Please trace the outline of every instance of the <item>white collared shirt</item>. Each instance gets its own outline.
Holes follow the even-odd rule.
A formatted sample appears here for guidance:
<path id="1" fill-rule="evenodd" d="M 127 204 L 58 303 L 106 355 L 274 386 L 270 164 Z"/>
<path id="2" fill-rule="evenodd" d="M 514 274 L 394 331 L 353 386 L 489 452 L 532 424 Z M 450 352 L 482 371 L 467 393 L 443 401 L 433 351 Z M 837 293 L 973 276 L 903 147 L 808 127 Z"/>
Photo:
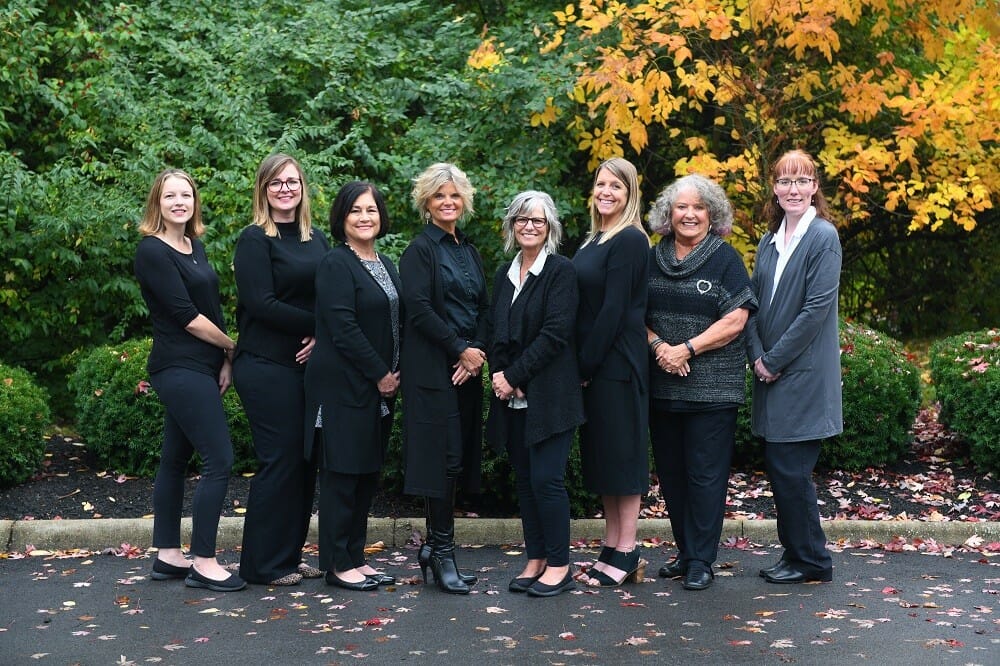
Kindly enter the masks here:
<path id="1" fill-rule="evenodd" d="M 512 303 L 517 299 L 527 279 L 526 273 L 524 282 L 520 282 L 520 273 L 522 265 L 522 253 L 519 251 L 512 262 L 510 267 L 507 273 L 507 277 L 514 287 L 512 299 Z M 549 253 L 544 246 L 543 246 L 528 271 L 531 274 L 537 276 L 541 273 Z M 511 397 L 508 402 L 508 406 L 513 409 L 523 409 L 528 407 L 526 398 Z"/>
<path id="2" fill-rule="evenodd" d="M 816 216 L 816 207 L 810 206 L 804 213 L 786 245 L 785 236 L 786 219 L 782 220 L 781 224 L 773 236 L 771 242 L 775 247 L 778 254 L 771 294 L 772 300 L 784 270 L 795 249 L 806 232 L 811 222 Z"/>

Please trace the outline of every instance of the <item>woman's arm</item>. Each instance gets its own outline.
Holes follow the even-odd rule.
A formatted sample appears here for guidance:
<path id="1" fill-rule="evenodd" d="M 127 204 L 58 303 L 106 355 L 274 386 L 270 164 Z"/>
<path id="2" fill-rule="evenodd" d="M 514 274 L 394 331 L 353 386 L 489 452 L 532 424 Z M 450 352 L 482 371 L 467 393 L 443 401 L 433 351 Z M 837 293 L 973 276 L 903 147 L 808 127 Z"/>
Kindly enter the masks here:
<path id="1" fill-rule="evenodd" d="M 245 229 L 238 240 L 234 258 L 234 273 L 240 303 L 253 317 L 265 322 L 268 327 L 290 334 L 306 335 L 312 332 L 315 326 L 314 314 L 308 310 L 291 305 L 280 300 L 276 295 L 273 277 L 272 262 L 269 247 L 270 241 L 259 227 L 252 226 Z"/>

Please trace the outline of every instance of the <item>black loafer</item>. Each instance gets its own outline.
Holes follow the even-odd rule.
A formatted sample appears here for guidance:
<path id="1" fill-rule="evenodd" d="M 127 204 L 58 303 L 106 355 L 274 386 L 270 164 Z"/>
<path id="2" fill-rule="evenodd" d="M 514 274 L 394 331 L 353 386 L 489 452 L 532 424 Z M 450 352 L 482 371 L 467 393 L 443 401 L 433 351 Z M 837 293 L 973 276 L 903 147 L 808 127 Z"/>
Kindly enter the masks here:
<path id="1" fill-rule="evenodd" d="M 714 579 L 714 574 L 710 567 L 699 562 L 690 564 L 684 578 L 682 585 L 684 589 L 689 590 L 698 591 L 706 589 L 711 586 Z"/>
<path id="2" fill-rule="evenodd" d="M 813 582 L 828 582 L 832 581 L 832 571 L 826 571 L 807 574 L 787 566 L 763 577 L 766 582 L 778 584 L 791 584 Z"/>
<path id="3" fill-rule="evenodd" d="M 788 566 L 788 561 L 781 559 L 773 565 L 759 570 L 759 577 L 765 577 L 778 571 Z"/>
<path id="4" fill-rule="evenodd" d="M 525 593 L 537 581 L 541 574 L 537 576 L 531 577 L 519 577 L 511 580 L 508 586 L 508 590 L 513 593 Z"/>
<path id="5" fill-rule="evenodd" d="M 227 592 L 243 590 L 247 585 L 244 580 L 234 573 L 232 573 L 224 580 L 218 581 L 208 578 L 200 574 L 192 564 L 185 580 L 185 585 L 194 588 L 203 588 L 218 592 Z"/>
<path id="6" fill-rule="evenodd" d="M 340 579 L 332 570 L 325 573 L 325 581 L 327 584 L 354 591 L 370 591 L 378 589 L 378 583 L 373 579 L 367 576 L 363 581 L 357 582 L 351 582 Z"/>
<path id="7" fill-rule="evenodd" d="M 575 589 L 575 583 L 571 571 L 567 571 L 562 581 L 554 585 L 550 585 L 544 584 L 537 580 L 527 589 L 527 595 L 534 597 L 551 597 L 556 596 L 565 591 Z"/>
<path id="8" fill-rule="evenodd" d="M 397 581 L 396 577 L 382 572 L 377 572 L 374 574 L 365 574 L 368 578 L 375 581 L 377 586 L 386 585 L 394 585 Z"/>
<path id="9" fill-rule="evenodd" d="M 661 567 L 658 572 L 659 576 L 665 578 L 673 578 L 687 574 L 688 567 L 687 563 L 678 557 L 672 560 Z"/>
<path id="10" fill-rule="evenodd" d="M 186 577 L 191 570 L 191 566 L 183 567 L 179 567 L 156 559 L 153 563 L 151 577 L 154 580 L 182 579 Z"/>

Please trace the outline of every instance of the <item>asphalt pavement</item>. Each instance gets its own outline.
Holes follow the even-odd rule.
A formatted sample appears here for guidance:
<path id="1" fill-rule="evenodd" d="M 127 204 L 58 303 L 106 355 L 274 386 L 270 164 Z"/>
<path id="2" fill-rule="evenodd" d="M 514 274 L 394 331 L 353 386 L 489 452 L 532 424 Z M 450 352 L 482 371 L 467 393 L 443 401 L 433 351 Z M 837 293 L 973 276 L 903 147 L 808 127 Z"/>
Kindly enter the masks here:
<path id="1" fill-rule="evenodd" d="M 583 588 L 548 599 L 508 593 L 507 582 L 520 571 L 524 555 L 513 546 L 462 547 L 457 557 L 463 568 L 475 570 L 481 579 L 470 596 L 449 595 L 421 582 L 414 546 L 388 547 L 370 556 L 370 562 L 399 577 L 399 583 L 370 593 L 347 592 L 314 579 L 286 589 L 255 585 L 240 592 L 220 594 L 185 587 L 181 581 L 153 581 L 148 577 L 152 561 L 143 549 L 133 549 L 134 557 L 92 554 L 85 557 L 12 553 L 0 561 L 0 663 L 5 664 L 344 664 L 348 663 L 621 664 L 837 664 L 850 661 L 880 664 L 997 664 L 1000 658 L 1000 557 L 943 549 L 947 555 L 843 547 L 831 542 L 835 567 L 834 582 L 797 585 L 768 585 L 756 572 L 776 560 L 779 550 L 744 539 L 720 550 L 714 586 L 699 592 L 685 591 L 678 580 L 656 579 L 656 571 L 670 553 L 669 547 L 647 545 L 643 552 L 649 563 L 644 583 L 611 588 Z M 577 546 L 570 556 L 576 566 L 593 560 L 597 549 Z M 220 559 L 237 562 L 237 552 L 225 551 Z"/>

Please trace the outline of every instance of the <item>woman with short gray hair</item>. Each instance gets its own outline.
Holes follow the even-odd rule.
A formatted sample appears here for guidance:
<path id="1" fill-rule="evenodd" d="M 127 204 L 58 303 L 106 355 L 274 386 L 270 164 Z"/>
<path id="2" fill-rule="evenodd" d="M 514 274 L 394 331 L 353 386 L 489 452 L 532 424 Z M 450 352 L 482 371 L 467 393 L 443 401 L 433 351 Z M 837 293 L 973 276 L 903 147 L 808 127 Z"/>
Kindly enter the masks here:
<path id="1" fill-rule="evenodd" d="M 508 590 L 540 597 L 554 596 L 575 587 L 569 564 L 569 500 L 563 479 L 575 428 L 584 421 L 581 385 L 573 340 L 578 299 L 576 274 L 571 261 L 557 254 L 562 232 L 556 207 L 548 193 L 528 191 L 518 194 L 507 209 L 502 225 L 506 251 L 518 249 L 516 256 L 496 272 L 490 318 L 490 365 L 493 393 L 487 425 L 487 438 L 497 452 L 506 450 L 515 474 L 527 560 L 524 570 L 509 583 Z"/>

